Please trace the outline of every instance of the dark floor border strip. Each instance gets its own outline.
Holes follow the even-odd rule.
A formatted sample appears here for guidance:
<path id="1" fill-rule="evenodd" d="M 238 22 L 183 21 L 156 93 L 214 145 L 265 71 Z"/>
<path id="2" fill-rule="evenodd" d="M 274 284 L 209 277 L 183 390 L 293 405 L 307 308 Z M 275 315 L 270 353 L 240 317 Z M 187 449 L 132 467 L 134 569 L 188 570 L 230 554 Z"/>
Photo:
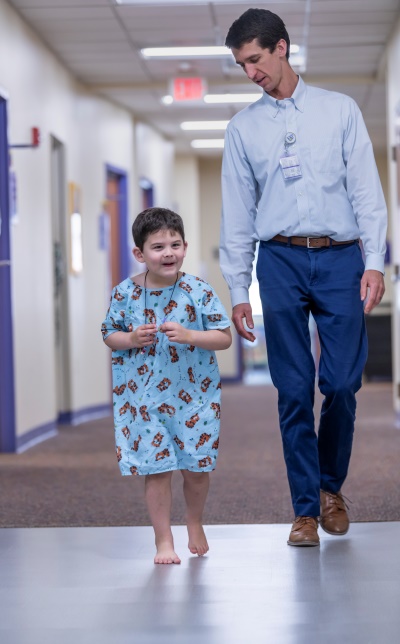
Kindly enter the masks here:
<path id="1" fill-rule="evenodd" d="M 222 385 L 227 384 L 240 384 L 242 381 L 242 377 L 239 375 L 235 376 L 233 376 L 221 377 L 221 383 Z"/>
<path id="2" fill-rule="evenodd" d="M 57 422 L 63 425 L 65 424 L 76 425 L 110 415 L 112 412 L 112 408 L 111 404 L 104 404 L 102 405 L 92 406 L 60 413 Z"/>
<path id="3" fill-rule="evenodd" d="M 57 426 L 55 421 L 47 423 L 29 430 L 22 435 L 16 437 L 16 449 L 17 453 L 23 452 L 37 444 L 41 442 L 57 435 Z"/>
<path id="4" fill-rule="evenodd" d="M 16 452 L 19 453 L 26 451 L 37 444 L 57 435 L 57 425 L 62 424 L 79 425 L 79 424 L 107 416 L 112 414 L 112 408 L 110 404 L 106 404 L 83 408 L 79 410 L 61 413 L 57 421 L 53 421 L 39 426 L 27 431 L 22 435 L 16 437 Z"/>

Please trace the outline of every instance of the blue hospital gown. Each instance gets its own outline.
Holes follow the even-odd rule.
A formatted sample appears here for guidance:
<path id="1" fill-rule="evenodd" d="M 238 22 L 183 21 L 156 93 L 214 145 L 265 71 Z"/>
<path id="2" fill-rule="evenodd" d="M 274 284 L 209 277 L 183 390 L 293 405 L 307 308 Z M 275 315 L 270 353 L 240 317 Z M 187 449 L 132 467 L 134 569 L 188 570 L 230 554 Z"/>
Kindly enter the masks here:
<path id="1" fill-rule="evenodd" d="M 157 332 L 155 344 L 148 348 L 112 351 L 113 397 L 116 453 L 122 475 L 144 475 L 180 469 L 195 471 L 210 471 L 215 468 L 219 441 L 221 384 L 215 352 L 189 345 L 170 342 L 165 334 Z M 102 326 L 103 339 L 118 330 L 127 331 L 145 323 L 155 322 L 159 326 L 166 314 L 168 321 L 173 321 L 195 330 L 224 329 L 231 325 L 223 306 L 211 286 L 199 278 L 183 273 L 177 283 L 171 300 L 173 286 L 156 290 L 146 289 L 147 320 L 145 316 L 145 289 L 128 278 L 113 289 L 110 306 Z"/>

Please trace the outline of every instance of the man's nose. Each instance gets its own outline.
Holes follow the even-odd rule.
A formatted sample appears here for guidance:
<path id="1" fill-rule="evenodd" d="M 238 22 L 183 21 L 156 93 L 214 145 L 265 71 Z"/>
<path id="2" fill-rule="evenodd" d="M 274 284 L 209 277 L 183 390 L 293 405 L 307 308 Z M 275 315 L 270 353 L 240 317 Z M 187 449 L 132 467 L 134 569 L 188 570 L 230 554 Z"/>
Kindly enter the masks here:
<path id="1" fill-rule="evenodd" d="M 257 72 L 254 65 L 247 64 L 246 66 L 245 64 L 245 72 L 249 79 L 252 80 L 253 80 L 256 75 Z"/>

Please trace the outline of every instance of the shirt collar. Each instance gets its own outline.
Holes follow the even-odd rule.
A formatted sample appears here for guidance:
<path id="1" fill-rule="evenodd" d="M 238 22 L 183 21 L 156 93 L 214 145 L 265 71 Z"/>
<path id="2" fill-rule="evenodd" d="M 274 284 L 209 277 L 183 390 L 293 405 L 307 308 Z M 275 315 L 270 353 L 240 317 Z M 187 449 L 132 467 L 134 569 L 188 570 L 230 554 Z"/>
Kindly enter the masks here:
<path id="1" fill-rule="evenodd" d="M 300 112 L 304 112 L 304 106 L 307 90 L 307 86 L 299 75 L 299 79 L 295 89 L 291 97 L 295 106 Z M 265 92 L 263 92 L 263 100 L 264 104 L 268 106 L 272 116 L 275 118 L 279 110 L 280 101 L 279 101 Z"/>

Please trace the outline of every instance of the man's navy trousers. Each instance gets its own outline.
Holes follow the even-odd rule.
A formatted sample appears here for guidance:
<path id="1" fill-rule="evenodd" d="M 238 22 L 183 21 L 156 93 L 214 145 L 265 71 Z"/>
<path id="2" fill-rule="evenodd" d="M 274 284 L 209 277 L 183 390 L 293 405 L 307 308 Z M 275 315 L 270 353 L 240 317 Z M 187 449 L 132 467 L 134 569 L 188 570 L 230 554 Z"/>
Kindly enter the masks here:
<path id="1" fill-rule="evenodd" d="M 320 512 L 320 489 L 334 493 L 340 490 L 348 471 L 353 439 L 356 404 L 355 394 L 361 386 L 363 370 L 367 355 L 367 340 L 362 301 L 360 297 L 360 283 L 365 268 L 358 241 L 345 245 L 314 249 L 273 241 L 260 241 L 257 265 L 257 273 L 263 310 L 269 366 L 273 383 L 278 390 L 278 406 L 284 454 L 295 516 L 318 516 Z M 324 397 L 317 435 L 314 424 L 315 363 L 311 351 L 309 320 L 310 312 L 316 321 L 321 349 L 318 372 L 318 385 Z"/>

